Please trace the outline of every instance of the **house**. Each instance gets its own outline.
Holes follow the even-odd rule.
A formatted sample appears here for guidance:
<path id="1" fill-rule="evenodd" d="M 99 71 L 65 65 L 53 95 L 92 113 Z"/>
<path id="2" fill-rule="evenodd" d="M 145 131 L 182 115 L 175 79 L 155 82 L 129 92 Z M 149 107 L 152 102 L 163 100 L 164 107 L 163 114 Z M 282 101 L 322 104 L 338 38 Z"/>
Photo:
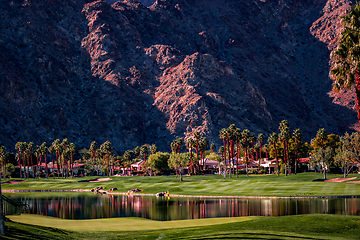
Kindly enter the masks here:
<path id="1" fill-rule="evenodd" d="M 276 159 L 272 159 L 274 160 L 269 160 L 261 161 L 260 166 L 264 168 L 265 169 L 265 173 L 266 173 L 270 174 L 275 172 L 277 168 Z M 279 162 L 282 160 L 278 159 L 278 163 Z"/>
<path id="2" fill-rule="evenodd" d="M 214 173 L 214 172 L 217 168 L 220 163 L 217 161 L 205 158 L 206 159 L 200 160 L 199 159 L 199 164 L 200 168 L 206 171 L 207 170 L 211 172 L 209 173 Z"/>

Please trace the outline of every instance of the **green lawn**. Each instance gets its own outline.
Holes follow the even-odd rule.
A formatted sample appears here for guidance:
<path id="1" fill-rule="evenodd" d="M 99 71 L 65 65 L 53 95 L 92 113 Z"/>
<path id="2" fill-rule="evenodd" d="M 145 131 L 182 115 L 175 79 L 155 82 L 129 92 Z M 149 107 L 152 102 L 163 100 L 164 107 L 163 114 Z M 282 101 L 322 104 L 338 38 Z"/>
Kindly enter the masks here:
<path id="1" fill-rule="evenodd" d="M 184 176 L 184 181 L 180 183 L 179 179 L 174 176 L 140 177 L 142 176 L 130 177 L 111 177 L 112 181 L 94 183 L 88 182 L 77 182 L 80 180 L 93 179 L 96 177 L 57 179 L 31 179 L 21 183 L 2 185 L 2 189 L 31 189 L 35 190 L 76 189 L 91 189 L 97 186 L 104 186 L 108 189 L 114 187 L 118 188 L 118 192 L 126 192 L 131 189 L 138 188 L 143 190 L 143 193 L 155 193 L 169 190 L 170 194 L 191 195 L 213 195 L 222 196 L 226 195 L 235 196 L 274 196 L 278 197 L 291 196 L 328 196 L 351 195 L 360 195 L 360 183 L 349 183 L 352 181 L 339 183 L 329 182 L 313 182 L 314 179 L 320 179 L 324 176 L 320 173 L 302 173 L 300 174 L 287 176 L 281 175 L 278 177 L 275 175 L 251 175 L 247 178 L 246 175 L 233 176 L 224 180 L 220 175 L 196 176 Z M 328 179 L 333 178 L 342 177 L 342 175 L 327 174 Z M 352 174 L 347 177 L 359 177 L 360 181 L 360 175 L 356 174 Z"/>
<path id="2" fill-rule="evenodd" d="M 132 218 L 122 219 L 109 219 L 87 220 L 62 220 L 53 218 L 38 216 L 20 215 L 22 216 L 11 216 L 14 222 L 6 221 L 7 235 L 2 239 L 232 239 L 340 239 L 360 239 L 360 217 L 354 216 L 332 215 L 305 215 L 274 217 L 267 217 L 223 218 L 211 220 L 191 220 L 168 222 L 161 222 L 143 219 Z M 122 231 L 128 226 L 132 226 L 131 231 Z M 35 226 L 44 224 L 52 227 Z M 33 225 L 22 223 L 31 221 Z M 173 224 L 170 229 L 166 229 L 169 225 L 167 224 Z M 85 232 L 84 225 L 88 226 Z M 229 223 L 229 220 L 235 221 Z"/>

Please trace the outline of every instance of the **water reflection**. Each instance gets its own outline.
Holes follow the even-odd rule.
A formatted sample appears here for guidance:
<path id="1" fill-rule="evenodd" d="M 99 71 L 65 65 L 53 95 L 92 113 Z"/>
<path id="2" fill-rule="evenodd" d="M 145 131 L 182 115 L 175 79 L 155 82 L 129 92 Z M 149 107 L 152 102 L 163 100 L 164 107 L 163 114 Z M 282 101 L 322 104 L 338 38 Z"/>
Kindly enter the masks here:
<path id="1" fill-rule="evenodd" d="M 184 198 L 170 198 L 169 200 L 162 198 L 139 196 L 107 195 L 82 194 L 78 195 L 69 195 L 63 196 L 56 194 L 45 193 L 37 196 L 18 194 L 8 196 L 16 201 L 20 200 L 27 203 L 30 206 L 26 213 L 50 216 L 66 219 L 89 219 L 119 217 L 139 217 L 157 220 L 174 220 L 225 217 L 258 216 L 275 216 L 319 213 L 326 214 L 360 215 L 360 198 L 332 199 L 216 199 Z M 9 204 L 5 204 L 5 208 L 6 214 L 12 214 L 13 209 Z"/>

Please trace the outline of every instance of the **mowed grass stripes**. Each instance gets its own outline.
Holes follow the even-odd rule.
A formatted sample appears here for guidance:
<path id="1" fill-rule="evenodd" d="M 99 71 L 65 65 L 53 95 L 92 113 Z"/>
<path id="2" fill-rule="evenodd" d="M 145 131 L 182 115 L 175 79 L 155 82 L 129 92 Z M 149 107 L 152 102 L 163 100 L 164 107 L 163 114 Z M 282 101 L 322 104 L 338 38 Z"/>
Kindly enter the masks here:
<path id="1" fill-rule="evenodd" d="M 220 175 L 198 176 L 183 176 L 184 181 L 180 182 L 175 176 L 162 176 L 144 177 L 140 176 L 136 177 L 111 177 L 112 181 L 92 182 L 78 182 L 80 181 L 96 179 L 96 177 L 57 179 L 32 179 L 19 183 L 2 185 L 2 189 L 43 190 L 48 190 L 87 189 L 91 189 L 98 186 L 105 186 L 107 189 L 116 187 L 119 192 L 126 192 L 134 188 L 138 188 L 144 190 L 140 193 L 149 193 L 154 194 L 158 192 L 170 191 L 170 194 L 192 195 L 229 196 L 274 196 L 278 197 L 293 196 L 299 196 L 303 197 L 312 196 L 331 196 L 354 195 L 360 195 L 360 183 L 340 182 L 323 182 L 317 181 L 313 182 L 314 179 L 320 179 L 324 176 L 320 173 L 302 173 L 300 174 L 287 176 L 281 175 L 279 177 L 275 175 L 251 175 L 248 177 L 240 174 L 238 178 L 234 174 L 230 180 L 229 178 L 223 179 Z M 328 174 L 328 179 L 342 177 L 342 175 Z M 360 174 L 353 174 L 348 177 L 359 177 L 360 180 Z"/>

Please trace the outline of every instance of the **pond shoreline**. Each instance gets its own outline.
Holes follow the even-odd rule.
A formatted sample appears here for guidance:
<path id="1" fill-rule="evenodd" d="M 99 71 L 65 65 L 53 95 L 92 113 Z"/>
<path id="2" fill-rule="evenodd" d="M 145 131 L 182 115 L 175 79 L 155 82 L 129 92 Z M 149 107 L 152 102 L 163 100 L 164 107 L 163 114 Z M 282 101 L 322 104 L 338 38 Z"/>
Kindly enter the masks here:
<path id="1" fill-rule="evenodd" d="M 360 195 L 350 195 L 328 196 L 311 196 L 314 194 L 308 194 L 301 196 L 297 195 L 293 196 L 292 195 L 288 196 L 232 196 L 228 195 L 224 196 L 199 195 L 189 195 L 173 194 L 169 194 L 169 197 L 174 197 L 197 198 L 214 198 L 237 199 L 314 199 L 325 198 L 323 199 L 330 198 L 360 198 Z M 47 190 L 19 190 L 10 189 L 6 190 L 2 190 L 3 193 L 14 193 L 35 192 L 91 192 L 91 189 L 69 189 Z M 140 196 L 156 196 L 156 194 L 137 193 L 117 192 L 105 192 L 104 190 L 104 194 L 113 195 L 117 195 Z"/>

